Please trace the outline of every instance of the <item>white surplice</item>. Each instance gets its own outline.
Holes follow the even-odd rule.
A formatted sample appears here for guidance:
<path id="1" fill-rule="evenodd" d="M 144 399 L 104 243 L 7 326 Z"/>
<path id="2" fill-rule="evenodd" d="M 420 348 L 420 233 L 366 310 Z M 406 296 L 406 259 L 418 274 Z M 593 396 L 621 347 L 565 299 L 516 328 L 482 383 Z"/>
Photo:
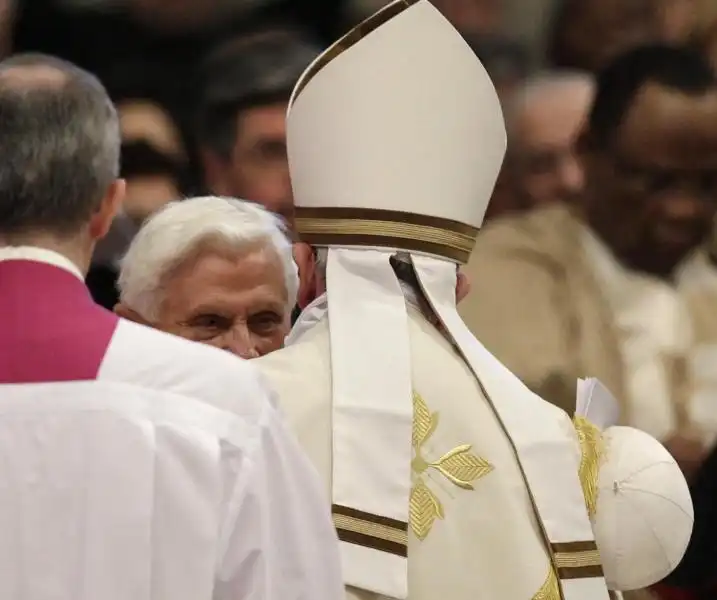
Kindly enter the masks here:
<path id="1" fill-rule="evenodd" d="M 82 298 L 87 293 L 77 271 L 60 258 L 34 249 L 0 249 L 0 323 L 7 346 L 0 350 L 0 516 L 0 599 L 14 600 L 336 600 L 343 592 L 336 535 L 316 473 L 286 428 L 273 396 L 250 364 L 227 353 L 123 321 Z M 81 373 L 76 377 L 61 371 L 60 367 Z"/>

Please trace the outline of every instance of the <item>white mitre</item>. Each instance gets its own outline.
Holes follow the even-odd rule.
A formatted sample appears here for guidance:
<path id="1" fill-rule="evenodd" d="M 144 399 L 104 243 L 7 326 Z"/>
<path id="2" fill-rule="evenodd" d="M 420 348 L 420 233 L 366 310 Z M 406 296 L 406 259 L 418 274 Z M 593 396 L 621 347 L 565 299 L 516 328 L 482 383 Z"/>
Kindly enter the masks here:
<path id="1" fill-rule="evenodd" d="M 580 477 L 603 566 L 604 575 L 610 589 L 624 591 L 645 588 L 662 580 L 678 565 L 686 550 L 691 536 L 694 518 L 693 508 L 687 483 L 677 463 L 659 442 L 644 432 L 629 427 L 613 426 L 601 432 L 582 417 L 575 417 L 575 424 L 581 451 Z"/>
<path id="2" fill-rule="evenodd" d="M 399 0 L 386 6 L 320 55 L 297 82 L 287 116 L 287 148 L 296 208 L 296 228 L 303 241 L 328 249 L 327 288 L 333 399 L 333 498 L 335 522 L 341 542 L 346 584 L 394 598 L 407 597 L 407 557 L 413 411 L 408 319 L 403 292 L 388 259 L 398 251 L 408 252 L 430 303 L 454 314 L 457 266 L 469 258 L 506 150 L 506 134 L 498 96 L 485 70 L 464 39 L 427 0 Z"/>

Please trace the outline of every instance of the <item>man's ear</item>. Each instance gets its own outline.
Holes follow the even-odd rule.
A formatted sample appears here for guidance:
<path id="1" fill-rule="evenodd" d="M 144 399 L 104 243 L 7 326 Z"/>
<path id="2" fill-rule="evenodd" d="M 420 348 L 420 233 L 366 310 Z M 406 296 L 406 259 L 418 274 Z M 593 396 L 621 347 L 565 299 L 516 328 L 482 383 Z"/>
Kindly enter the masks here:
<path id="1" fill-rule="evenodd" d="M 116 179 L 109 187 L 101 203 L 99 208 L 92 217 L 90 222 L 89 231 L 90 235 L 93 240 L 100 240 L 106 236 L 116 215 L 120 210 L 125 197 L 126 187 L 126 183 L 124 179 Z"/>
<path id="2" fill-rule="evenodd" d="M 293 247 L 294 259 L 297 265 L 299 274 L 299 288 L 297 296 L 297 303 L 302 310 L 304 308 L 315 299 L 317 287 L 316 259 L 313 250 L 310 245 L 302 242 L 297 242 Z"/>
<path id="3" fill-rule="evenodd" d="M 457 275 L 456 290 L 456 303 L 460 303 L 470 292 L 471 286 L 470 281 L 467 275 L 463 272 L 459 271 Z"/>
<path id="4" fill-rule="evenodd" d="M 138 313 L 132 309 L 120 302 L 114 306 L 114 313 L 120 317 L 133 322 L 145 325 L 149 325 L 149 322 L 145 319 Z"/>

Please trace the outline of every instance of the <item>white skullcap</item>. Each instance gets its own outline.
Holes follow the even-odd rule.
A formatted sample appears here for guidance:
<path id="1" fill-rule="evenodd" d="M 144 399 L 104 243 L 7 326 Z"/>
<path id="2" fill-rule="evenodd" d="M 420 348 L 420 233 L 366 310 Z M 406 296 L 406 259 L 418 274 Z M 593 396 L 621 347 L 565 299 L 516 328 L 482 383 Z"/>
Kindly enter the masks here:
<path id="1" fill-rule="evenodd" d="M 597 504 L 593 522 L 595 537 L 602 559 L 605 577 L 610 589 L 624 591 L 644 588 L 660 581 L 676 567 L 684 555 L 691 536 L 694 520 L 694 511 L 687 483 L 677 463 L 663 446 L 649 435 L 633 428 L 616 426 L 603 431 L 605 455 L 599 474 Z"/>

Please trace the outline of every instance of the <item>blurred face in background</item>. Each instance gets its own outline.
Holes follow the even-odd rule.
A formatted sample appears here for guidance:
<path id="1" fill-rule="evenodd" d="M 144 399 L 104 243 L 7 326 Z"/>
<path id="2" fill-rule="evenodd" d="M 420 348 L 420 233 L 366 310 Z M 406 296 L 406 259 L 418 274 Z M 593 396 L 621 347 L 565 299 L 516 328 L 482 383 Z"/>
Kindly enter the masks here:
<path id="1" fill-rule="evenodd" d="M 582 168 L 577 159 L 574 146 L 577 137 L 585 121 L 593 95 L 593 87 L 589 80 L 551 82 L 536 84 L 536 88 L 519 91 L 509 127 L 511 134 L 510 154 L 508 158 L 511 172 L 510 182 L 519 204 L 526 209 L 558 202 L 571 203 L 582 193 L 584 181 Z"/>
<path id="2" fill-rule="evenodd" d="M 667 278 L 680 261 L 708 236 L 717 205 L 717 92 L 689 95 L 655 84 L 648 84 L 639 91 L 617 131 L 605 143 L 591 142 L 588 134 L 581 139 L 580 146 L 587 182 L 586 210 L 590 224 L 626 264 L 638 270 Z"/>
<path id="3" fill-rule="evenodd" d="M 212 192 L 216 194 L 246 199 L 262 204 L 265 208 L 282 216 L 290 223 L 293 219 L 293 199 L 286 150 L 286 119 L 287 103 L 282 102 L 274 104 L 252 107 L 241 111 L 236 122 L 236 140 L 229 159 L 205 155 L 205 167 L 207 182 Z"/>
<path id="4" fill-rule="evenodd" d="M 140 223 L 167 203 L 180 198 L 180 192 L 177 174 L 172 171 L 181 167 L 185 162 L 185 153 L 179 132 L 169 114 L 159 106 L 148 101 L 136 100 L 122 103 L 118 106 L 123 146 L 123 174 L 127 182 L 127 191 L 123 207 L 125 214 L 135 222 Z"/>
<path id="5" fill-rule="evenodd" d="M 619 54 L 638 45 L 657 40 L 663 37 L 662 24 L 657 0 L 572 0 L 567 18 L 559 35 L 565 52 L 571 55 L 570 59 L 576 67 L 594 72 L 599 70 Z"/>
<path id="6" fill-rule="evenodd" d="M 97 244 L 92 262 L 99 265 L 113 266 L 126 250 L 142 222 L 170 201 L 180 199 L 180 174 L 186 163 L 183 146 L 178 132 L 171 118 L 161 107 L 146 100 L 128 100 L 118 105 L 122 138 L 121 161 L 121 174 L 126 182 L 126 192 L 121 211 L 115 218 L 107 235 Z"/>

